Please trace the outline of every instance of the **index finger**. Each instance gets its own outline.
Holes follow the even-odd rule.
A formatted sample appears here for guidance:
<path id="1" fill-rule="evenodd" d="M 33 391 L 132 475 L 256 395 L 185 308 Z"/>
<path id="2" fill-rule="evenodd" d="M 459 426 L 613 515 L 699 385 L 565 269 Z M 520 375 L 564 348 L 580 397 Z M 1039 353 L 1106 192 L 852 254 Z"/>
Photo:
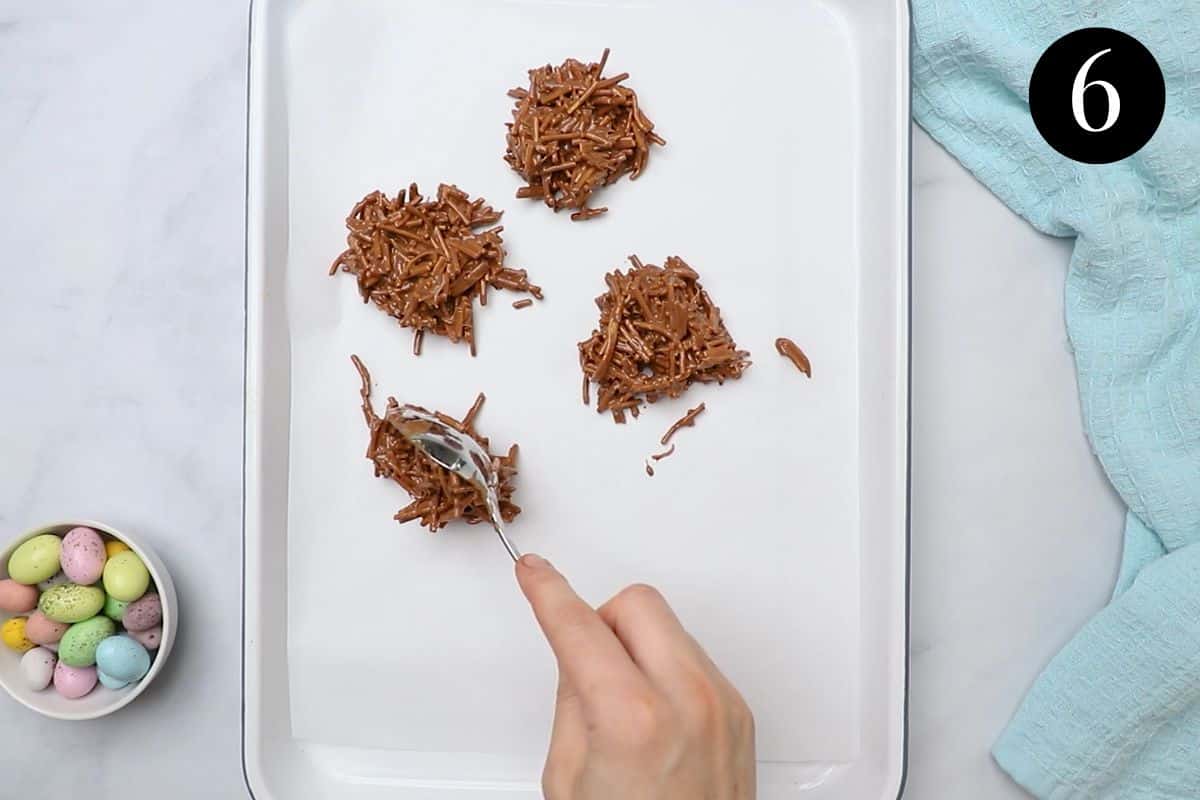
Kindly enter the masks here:
<path id="1" fill-rule="evenodd" d="M 577 595 L 563 576 L 548 562 L 536 555 L 526 554 L 516 564 L 516 577 L 557 660 L 560 670 L 577 690 L 585 704 L 600 687 L 630 685 L 645 681 L 629 654 L 599 614 Z"/>

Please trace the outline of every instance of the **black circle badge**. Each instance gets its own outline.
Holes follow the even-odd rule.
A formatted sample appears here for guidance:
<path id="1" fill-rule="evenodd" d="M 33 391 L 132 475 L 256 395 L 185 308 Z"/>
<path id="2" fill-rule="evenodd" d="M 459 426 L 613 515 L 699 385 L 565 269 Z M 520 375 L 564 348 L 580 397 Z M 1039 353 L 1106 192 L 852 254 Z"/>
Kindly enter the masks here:
<path id="1" fill-rule="evenodd" d="M 1148 49 L 1132 36 L 1116 30 L 1096 27 L 1077 30 L 1056 40 L 1039 59 L 1030 78 L 1029 103 L 1033 121 L 1044 139 L 1057 151 L 1070 159 L 1091 164 L 1111 163 L 1133 155 L 1149 141 L 1161 122 L 1165 105 L 1165 87 L 1161 69 Z"/>

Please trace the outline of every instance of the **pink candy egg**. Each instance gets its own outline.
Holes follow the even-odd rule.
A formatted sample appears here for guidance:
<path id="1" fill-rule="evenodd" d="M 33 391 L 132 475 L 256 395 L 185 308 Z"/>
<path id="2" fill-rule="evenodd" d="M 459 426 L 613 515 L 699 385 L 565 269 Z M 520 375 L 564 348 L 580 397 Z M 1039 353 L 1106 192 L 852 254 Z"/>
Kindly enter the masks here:
<path id="1" fill-rule="evenodd" d="M 84 586 L 88 586 L 98 582 L 101 578 L 107 558 L 104 542 L 97 532 L 87 527 L 77 527 L 68 532 L 62 541 L 60 556 L 60 561 L 63 571 L 72 582 Z"/>
<path id="2" fill-rule="evenodd" d="M 93 666 L 82 668 L 74 668 L 64 665 L 60 660 L 55 667 L 53 681 L 55 689 L 64 697 L 71 699 L 76 699 L 84 697 L 94 689 L 98 680 L 97 669 Z"/>
<path id="3" fill-rule="evenodd" d="M 16 614 L 24 614 L 34 609 L 37 605 L 39 595 L 36 586 L 31 586 L 20 584 L 10 579 L 0 580 L 0 610 Z"/>
<path id="4" fill-rule="evenodd" d="M 157 649 L 161 643 L 162 631 L 161 626 L 156 626 L 147 630 L 129 632 L 130 636 L 145 647 L 149 651 L 153 651 Z"/>
<path id="5" fill-rule="evenodd" d="M 56 622 L 50 619 L 39 610 L 33 612 L 26 621 L 25 634 L 28 639 L 36 644 L 44 646 L 54 645 L 59 642 L 70 626 L 68 624 Z"/>
<path id="6" fill-rule="evenodd" d="M 122 622 L 127 631 L 134 632 L 148 630 L 160 624 L 162 620 L 162 607 L 159 595 L 153 592 L 149 592 L 126 606 L 122 619 Z"/>

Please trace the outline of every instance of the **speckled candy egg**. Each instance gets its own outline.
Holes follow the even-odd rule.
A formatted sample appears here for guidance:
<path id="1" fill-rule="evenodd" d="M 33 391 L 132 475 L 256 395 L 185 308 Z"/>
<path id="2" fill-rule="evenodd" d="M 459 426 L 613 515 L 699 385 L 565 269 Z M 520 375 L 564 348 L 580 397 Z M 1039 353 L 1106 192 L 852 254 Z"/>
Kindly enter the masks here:
<path id="1" fill-rule="evenodd" d="M 162 634 L 162 630 L 161 626 L 156 626 L 147 630 L 132 632 L 127 634 L 144 646 L 147 650 L 152 651 L 157 650 L 161 643 Z"/>
<path id="2" fill-rule="evenodd" d="M 140 680 L 148 672 L 151 660 L 148 652 L 140 643 L 125 635 L 117 635 L 104 639 L 96 650 L 96 660 L 97 668 L 107 675 L 120 681 L 134 682 Z"/>
<path id="3" fill-rule="evenodd" d="M 49 686 L 53 678 L 56 662 L 55 654 L 46 648 L 38 647 L 27 651 L 21 659 L 20 666 L 22 676 L 27 686 L 34 691 L 42 691 Z"/>
<path id="4" fill-rule="evenodd" d="M 104 589 L 110 596 L 125 602 L 131 602 L 141 597 L 147 590 L 150 580 L 149 572 L 137 554 L 131 551 L 123 551 L 107 561 L 103 570 Z"/>
<path id="5" fill-rule="evenodd" d="M 105 593 L 98 587 L 65 584 L 51 589 L 43 594 L 39 602 L 39 609 L 53 621 L 72 624 L 86 620 L 98 614 L 103 607 L 105 600 Z"/>
<path id="6" fill-rule="evenodd" d="M 63 638 L 70 625 L 52 620 L 38 609 L 29 616 L 25 626 L 25 635 L 37 645 L 46 646 L 56 645 Z"/>
<path id="7" fill-rule="evenodd" d="M 106 616 L 96 616 L 88 620 L 72 625 L 59 643 L 58 656 L 62 662 L 71 667 L 87 667 L 96 663 L 96 650 L 103 640 L 115 634 L 117 625 Z"/>
<path id="8" fill-rule="evenodd" d="M 85 527 L 77 527 L 68 532 L 62 540 L 60 558 L 62 570 L 71 581 L 80 585 L 92 585 L 101 579 L 107 558 L 104 542 L 96 531 Z"/>
<path id="9" fill-rule="evenodd" d="M 65 665 L 60 660 L 54 668 L 53 682 L 55 689 L 64 697 L 71 699 L 76 699 L 86 696 L 94 689 L 98 679 L 96 668 L 92 666 L 81 668 L 76 668 Z"/>
<path id="10" fill-rule="evenodd" d="M 161 601 L 157 593 L 149 592 L 133 602 L 128 604 L 123 617 L 123 626 L 130 632 L 144 631 L 160 624 L 162 620 L 162 608 Z"/>
<path id="11" fill-rule="evenodd" d="M 37 606 L 38 592 L 35 587 L 22 584 L 10 579 L 0 580 L 0 610 L 16 614 L 23 614 L 31 611 Z"/>
<path id="12" fill-rule="evenodd" d="M 21 544 L 13 553 L 9 560 L 8 571 L 9 577 L 21 584 L 34 585 L 50 578 L 59 571 L 61 547 L 61 538 L 51 534 L 44 534 L 32 538 Z"/>
<path id="13" fill-rule="evenodd" d="M 23 616 L 17 616 L 9 619 L 0 626 L 0 638 L 7 647 L 20 653 L 24 653 L 37 646 L 26 637 L 25 629 L 27 618 Z"/>
<path id="14" fill-rule="evenodd" d="M 126 609 L 129 604 L 125 602 L 117 600 L 111 596 L 106 596 L 106 598 L 103 610 L 104 615 L 117 622 L 121 622 Z"/>

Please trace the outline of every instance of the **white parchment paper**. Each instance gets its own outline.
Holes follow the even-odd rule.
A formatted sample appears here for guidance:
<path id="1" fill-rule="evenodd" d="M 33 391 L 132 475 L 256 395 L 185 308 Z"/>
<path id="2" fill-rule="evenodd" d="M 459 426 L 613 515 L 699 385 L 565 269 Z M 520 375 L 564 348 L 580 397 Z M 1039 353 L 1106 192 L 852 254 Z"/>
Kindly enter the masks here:
<path id="1" fill-rule="evenodd" d="M 553 661 L 512 578 L 512 565 L 492 531 L 455 525 L 435 536 L 390 518 L 409 499 L 398 486 L 372 477 L 351 354 L 360 354 L 377 380 L 377 405 L 389 395 L 461 415 L 481 390 L 489 396 L 478 425 L 497 448 L 520 443 L 519 516 L 510 533 L 521 548 L 547 555 L 596 605 L 632 581 L 655 583 L 749 701 L 758 719 L 760 760 L 843 760 L 856 754 L 859 627 L 858 492 L 858 318 L 853 185 L 856 140 L 850 54 L 836 18 L 814 5 L 794 2 L 571 2 L 311 0 L 289 28 L 290 248 L 287 281 L 292 367 L 288 638 L 293 731 L 298 737 L 329 744 L 428 752 L 539 753 L 547 742 L 555 682 Z M 527 268 L 548 299 L 526 310 L 510 308 L 517 295 L 497 292 L 477 315 L 479 354 L 428 336 L 422 357 L 411 356 L 411 334 L 358 297 L 352 277 L 325 274 L 344 243 L 344 217 L 356 200 L 377 187 L 390 193 L 414 180 L 430 195 L 446 180 L 502 209 L 510 264 Z M 756 362 L 741 381 L 693 390 L 677 401 L 659 403 L 623 427 L 581 405 L 576 345 L 594 326 L 604 275 L 632 252 L 653 263 L 678 253 L 699 272 L 735 339 Z M 612 209 L 605 218 L 581 224 L 513 195 L 520 182 L 502 160 L 510 87 L 524 83 L 526 68 L 572 56 L 592 61 L 611 46 L 608 74 L 625 71 L 668 146 L 654 152 L 644 177 L 609 188 L 596 200 Z M 678 451 L 647 478 L 642 463 L 670 423 L 702 400 L 709 411 L 677 436 Z M 794 338 L 812 358 L 815 379 L 807 380 L 772 349 L 778 336 Z"/>

